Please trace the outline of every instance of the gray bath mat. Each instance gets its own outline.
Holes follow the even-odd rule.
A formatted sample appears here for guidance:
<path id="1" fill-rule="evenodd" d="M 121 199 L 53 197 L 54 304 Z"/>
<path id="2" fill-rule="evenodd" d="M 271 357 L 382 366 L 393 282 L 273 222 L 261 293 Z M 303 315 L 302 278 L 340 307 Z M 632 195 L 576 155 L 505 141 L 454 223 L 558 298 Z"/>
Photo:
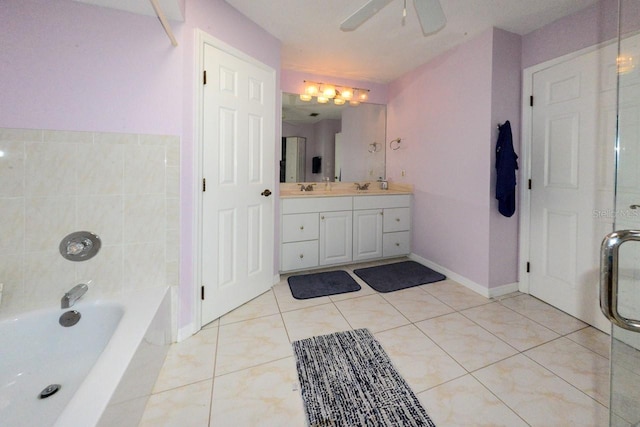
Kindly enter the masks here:
<path id="1" fill-rule="evenodd" d="M 306 299 L 357 291 L 362 287 L 345 271 L 335 271 L 293 276 L 289 277 L 288 281 L 293 297 L 297 299 Z"/>
<path id="2" fill-rule="evenodd" d="M 406 382 L 394 368 L 389 358 L 379 343 L 366 328 L 293 341 L 293 346 L 304 405 L 309 426 L 423 426 L 436 427 Z"/>
<path id="3" fill-rule="evenodd" d="M 445 276 L 423 265 L 413 261 L 406 261 L 404 262 L 382 265 L 374 267 L 359 269 L 354 270 L 354 273 L 374 289 L 379 292 L 385 293 L 429 283 L 440 281 L 446 279 Z"/>

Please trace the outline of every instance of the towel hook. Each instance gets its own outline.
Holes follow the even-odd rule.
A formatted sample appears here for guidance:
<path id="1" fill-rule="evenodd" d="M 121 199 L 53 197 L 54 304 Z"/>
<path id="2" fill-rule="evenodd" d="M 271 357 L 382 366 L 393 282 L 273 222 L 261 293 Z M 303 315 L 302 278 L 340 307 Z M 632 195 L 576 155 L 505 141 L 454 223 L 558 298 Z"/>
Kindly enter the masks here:
<path id="1" fill-rule="evenodd" d="M 395 139 L 391 141 L 390 141 L 389 145 L 392 151 L 393 150 L 397 150 L 401 147 L 400 146 L 402 139 L 399 137 Z M 394 144 L 394 143 L 396 143 L 395 147 Z"/>

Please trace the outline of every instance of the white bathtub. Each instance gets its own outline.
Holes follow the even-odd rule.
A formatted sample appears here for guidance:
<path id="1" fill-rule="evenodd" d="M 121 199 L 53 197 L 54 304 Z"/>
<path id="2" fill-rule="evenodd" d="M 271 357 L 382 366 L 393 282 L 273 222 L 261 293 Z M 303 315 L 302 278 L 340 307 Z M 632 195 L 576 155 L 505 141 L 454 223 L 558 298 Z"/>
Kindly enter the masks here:
<path id="1" fill-rule="evenodd" d="M 0 426 L 58 426 L 62 427 L 119 426 L 136 426 L 138 422 L 164 359 L 170 342 L 170 296 L 167 288 L 155 288 L 124 294 L 111 300 L 91 300 L 90 291 L 70 309 L 79 311 L 82 317 L 76 325 L 63 328 L 58 322 L 60 315 L 67 310 L 56 308 L 35 311 L 0 320 Z M 61 384 L 60 390 L 49 398 L 39 399 L 40 392 L 49 384 Z"/>

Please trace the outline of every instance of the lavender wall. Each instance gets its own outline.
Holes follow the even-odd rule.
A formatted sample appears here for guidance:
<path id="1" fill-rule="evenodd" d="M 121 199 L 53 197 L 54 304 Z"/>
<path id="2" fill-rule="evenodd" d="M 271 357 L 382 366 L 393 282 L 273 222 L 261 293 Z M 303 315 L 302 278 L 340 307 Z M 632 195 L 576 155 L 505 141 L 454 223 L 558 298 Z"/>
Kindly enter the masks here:
<path id="1" fill-rule="evenodd" d="M 496 173 L 495 168 L 495 145 L 498 135 L 497 124 L 510 120 L 515 151 L 520 155 L 521 115 L 521 58 L 522 40 L 521 36 L 498 29 L 493 30 L 493 40 L 491 121 L 489 125 L 491 130 L 491 143 L 489 147 L 491 159 L 490 192 L 491 199 L 489 221 L 490 226 L 489 243 L 489 287 L 493 287 L 518 282 L 518 238 L 520 206 L 516 206 L 516 213 L 510 218 L 503 217 L 497 210 L 498 205 L 495 196 Z M 522 176 L 517 175 L 517 192 L 521 191 L 523 181 Z"/>
<path id="2" fill-rule="evenodd" d="M 402 138 L 401 148 L 395 151 L 387 150 L 387 178 L 392 181 L 413 183 L 414 187 L 413 253 L 449 269 L 481 285 L 488 287 L 489 269 L 489 210 L 491 198 L 489 181 L 492 162 L 489 146 L 491 139 L 492 51 L 493 31 L 487 31 L 477 38 L 453 49 L 391 83 L 389 88 L 388 119 L 388 135 Z"/>
<path id="3" fill-rule="evenodd" d="M 603 0 L 572 15 L 560 19 L 540 29 L 523 36 L 522 41 L 522 68 L 524 69 L 549 60 L 617 37 L 618 12 L 618 0 Z"/>
<path id="4" fill-rule="evenodd" d="M 171 22 L 179 47 L 172 47 L 157 19 L 83 4 L 68 0 L 3 0 L 0 4 L 0 25 L 3 29 L 0 36 L 0 91 L 2 98 L 0 105 L 0 128 L 17 128 L 116 132 L 178 135 L 181 140 L 181 243 L 179 328 L 192 322 L 193 288 L 192 246 L 194 185 L 193 151 L 195 39 L 194 30 L 198 28 L 274 68 L 279 83 L 280 55 L 280 42 L 222 0 L 190 0 L 185 3 L 185 23 Z M 281 111 L 276 108 L 276 119 L 280 121 Z M 281 136 L 277 126 L 277 140 Z"/>

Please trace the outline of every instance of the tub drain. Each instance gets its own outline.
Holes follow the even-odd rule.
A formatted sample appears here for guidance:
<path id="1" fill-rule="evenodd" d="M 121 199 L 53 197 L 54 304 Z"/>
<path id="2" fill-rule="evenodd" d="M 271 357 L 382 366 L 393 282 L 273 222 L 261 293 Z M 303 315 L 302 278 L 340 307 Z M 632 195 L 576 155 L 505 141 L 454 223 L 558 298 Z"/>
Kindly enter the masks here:
<path id="1" fill-rule="evenodd" d="M 58 384 L 51 384 L 46 387 L 40 392 L 39 397 L 40 399 L 44 399 L 49 397 L 53 395 L 59 391 L 62 385 Z"/>

